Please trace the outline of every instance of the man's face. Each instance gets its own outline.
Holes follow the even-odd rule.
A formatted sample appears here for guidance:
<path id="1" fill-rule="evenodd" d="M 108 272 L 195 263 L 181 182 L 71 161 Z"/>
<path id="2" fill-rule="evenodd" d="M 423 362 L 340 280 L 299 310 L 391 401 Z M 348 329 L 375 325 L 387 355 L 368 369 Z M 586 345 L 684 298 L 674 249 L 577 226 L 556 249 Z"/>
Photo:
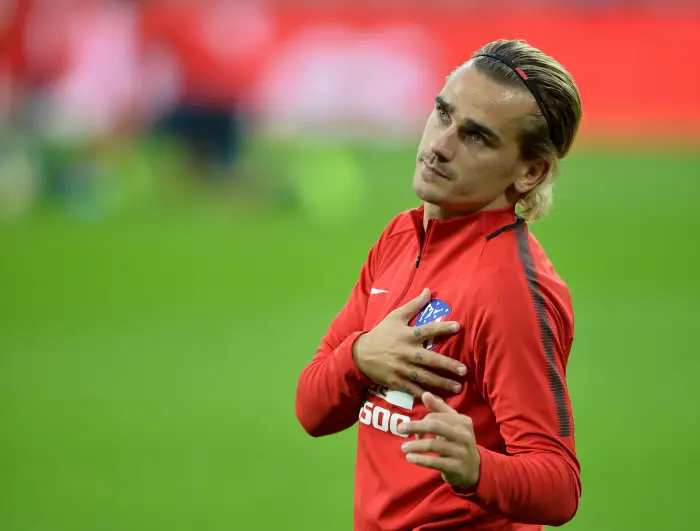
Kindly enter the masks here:
<path id="1" fill-rule="evenodd" d="M 532 112 L 536 103 L 527 89 L 512 89 L 499 84 L 477 71 L 468 62 L 451 76 L 436 99 L 435 107 L 428 120 L 419 147 L 413 185 L 416 195 L 424 201 L 451 212 L 464 212 L 503 207 L 514 202 L 522 190 L 515 191 L 515 181 L 522 180 L 529 170 L 527 163 L 520 158 L 519 134 L 523 119 Z"/>

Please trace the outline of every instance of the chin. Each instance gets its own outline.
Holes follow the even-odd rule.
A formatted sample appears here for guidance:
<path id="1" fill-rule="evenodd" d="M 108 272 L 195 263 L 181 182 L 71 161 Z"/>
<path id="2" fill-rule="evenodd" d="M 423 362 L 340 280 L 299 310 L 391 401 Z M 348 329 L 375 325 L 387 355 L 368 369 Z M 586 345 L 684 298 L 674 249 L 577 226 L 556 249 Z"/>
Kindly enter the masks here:
<path id="1" fill-rule="evenodd" d="M 413 180 L 413 189 L 416 196 L 424 202 L 435 204 L 445 203 L 449 198 L 444 189 L 442 189 L 437 185 L 423 181 L 419 175 Z"/>

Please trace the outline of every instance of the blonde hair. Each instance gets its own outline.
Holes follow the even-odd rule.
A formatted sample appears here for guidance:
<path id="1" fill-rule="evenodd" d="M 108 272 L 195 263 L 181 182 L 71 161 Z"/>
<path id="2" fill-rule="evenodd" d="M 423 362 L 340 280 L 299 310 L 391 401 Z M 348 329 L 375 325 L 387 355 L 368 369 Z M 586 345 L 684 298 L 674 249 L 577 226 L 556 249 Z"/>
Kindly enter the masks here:
<path id="1" fill-rule="evenodd" d="M 521 216 L 532 222 L 544 216 L 551 207 L 553 199 L 553 186 L 559 175 L 559 161 L 567 155 L 575 139 L 582 116 L 582 106 L 578 89 L 572 77 L 558 61 L 521 40 L 497 40 L 483 46 L 474 52 L 472 60 L 475 68 L 498 82 L 509 86 L 527 88 L 517 73 L 504 63 L 487 57 L 473 57 L 482 54 L 499 55 L 523 71 L 530 82 L 535 85 L 547 112 L 549 125 L 538 106 L 536 113 L 525 120 L 520 137 L 522 157 L 526 160 L 544 159 L 549 162 L 549 168 L 543 180 L 531 191 L 520 198 L 516 206 Z"/>

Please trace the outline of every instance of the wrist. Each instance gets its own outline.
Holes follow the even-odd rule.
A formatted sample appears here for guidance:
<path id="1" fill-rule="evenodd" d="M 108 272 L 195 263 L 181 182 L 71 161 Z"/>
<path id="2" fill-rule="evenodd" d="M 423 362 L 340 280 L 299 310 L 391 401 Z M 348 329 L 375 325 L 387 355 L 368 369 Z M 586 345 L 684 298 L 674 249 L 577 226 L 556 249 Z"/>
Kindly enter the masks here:
<path id="1" fill-rule="evenodd" d="M 357 337 L 353 343 L 352 348 L 352 358 L 355 365 L 362 373 L 362 358 L 361 354 L 365 340 L 366 332 L 363 332 Z"/>
<path id="2" fill-rule="evenodd" d="M 348 337 L 343 342 L 335 351 L 334 355 L 339 373 L 341 374 L 352 390 L 359 392 L 372 383 L 363 372 L 357 366 L 353 355 L 354 345 L 362 334 L 359 330 Z"/>
<path id="3" fill-rule="evenodd" d="M 451 486 L 453 492 L 458 495 L 470 500 L 475 500 L 479 498 L 484 489 L 484 479 L 483 475 L 484 471 L 484 458 L 488 458 L 489 451 L 480 446 L 476 445 L 476 449 L 478 461 L 475 472 L 475 479 L 471 485 Z"/>

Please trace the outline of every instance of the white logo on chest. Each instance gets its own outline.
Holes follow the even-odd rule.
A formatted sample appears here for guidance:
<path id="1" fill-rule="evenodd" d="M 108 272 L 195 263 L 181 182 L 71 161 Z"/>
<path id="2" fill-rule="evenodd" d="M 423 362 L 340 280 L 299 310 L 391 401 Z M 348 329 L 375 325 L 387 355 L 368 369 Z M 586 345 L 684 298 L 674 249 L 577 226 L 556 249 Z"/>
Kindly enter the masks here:
<path id="1" fill-rule="evenodd" d="M 368 401 L 366 401 L 361 410 L 359 416 L 359 421 L 378 430 L 391 433 L 398 436 L 406 438 L 408 435 L 398 433 L 397 429 L 400 424 L 412 420 L 406 415 L 394 412 Z M 406 410 L 412 410 L 414 403 L 414 397 L 407 393 L 374 384 L 369 389 L 369 393 L 377 397 L 382 399 L 388 403 Z"/>

